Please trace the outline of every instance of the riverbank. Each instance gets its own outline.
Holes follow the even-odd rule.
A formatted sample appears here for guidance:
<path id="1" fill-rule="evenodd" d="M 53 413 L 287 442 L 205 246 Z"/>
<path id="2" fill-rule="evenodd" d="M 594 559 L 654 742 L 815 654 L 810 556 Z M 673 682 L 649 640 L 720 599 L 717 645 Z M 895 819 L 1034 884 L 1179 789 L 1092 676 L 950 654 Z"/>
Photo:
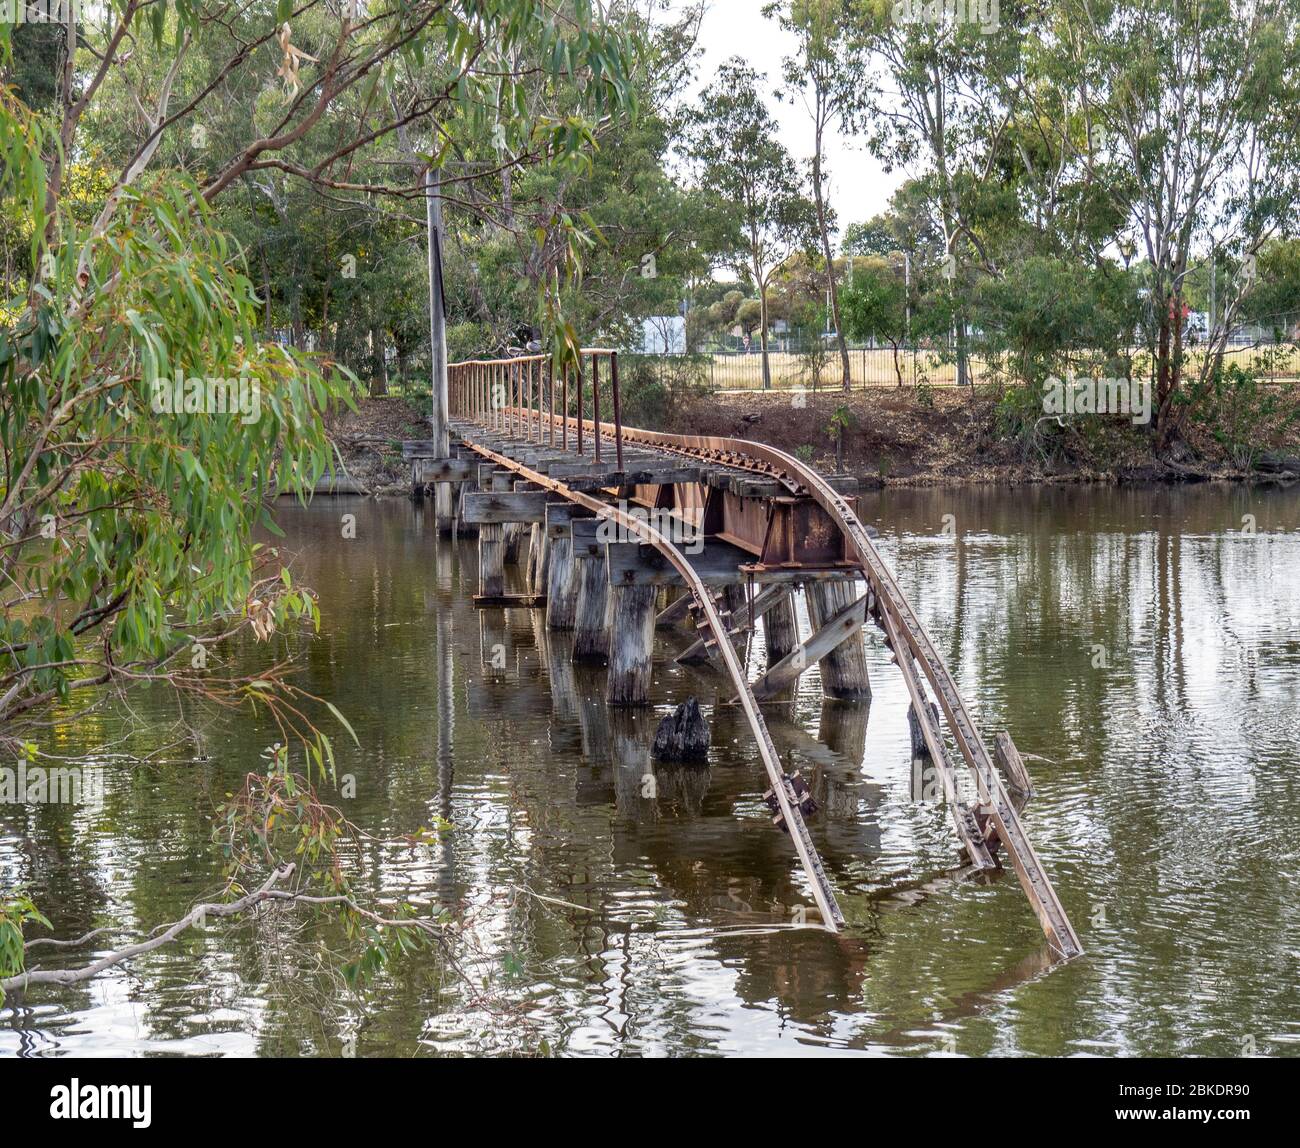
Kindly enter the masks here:
<path id="1" fill-rule="evenodd" d="M 1012 401 L 996 388 L 875 389 L 846 398 L 836 391 L 712 394 L 680 402 L 651 429 L 759 440 L 809 460 L 825 471 L 836 470 L 836 453 L 830 425 L 837 408 L 846 407 L 850 415 L 844 437 L 843 466 L 868 488 L 995 484 L 1146 483 L 1205 481 L 1292 482 L 1300 479 L 1300 435 L 1293 409 L 1300 399 L 1279 387 L 1275 410 L 1258 411 L 1251 428 L 1232 436 L 1222 434 L 1222 411 L 1211 422 L 1188 413 L 1180 440 L 1165 458 L 1154 457 L 1150 428 L 1122 416 L 1074 416 L 1060 421 L 1043 416 L 1027 392 Z M 331 421 L 330 432 L 349 478 L 362 493 L 390 495 L 409 492 L 409 471 L 400 454 L 401 440 L 428 437 L 427 423 L 402 397 L 362 398 L 356 412 L 346 412 Z"/>
<path id="2" fill-rule="evenodd" d="M 345 411 L 331 416 L 327 422 L 329 436 L 343 464 L 333 479 L 336 485 L 370 495 L 409 495 L 411 487 L 410 464 L 402 459 L 400 443 L 405 440 L 427 439 L 430 433 L 427 421 L 409 402 L 398 396 L 359 399 L 356 411 Z M 327 475 L 320 486 L 325 489 L 331 478 Z"/>
<path id="3" fill-rule="evenodd" d="M 849 417 L 844 436 L 843 467 L 869 486 L 912 486 L 1089 482 L 1118 483 L 1205 481 L 1294 481 L 1300 476 L 1300 432 L 1278 411 L 1260 419 L 1252 434 L 1255 468 L 1237 465 L 1231 444 L 1221 441 L 1195 417 L 1186 418 L 1182 439 L 1165 459 L 1154 457 L 1150 428 L 1122 416 L 1076 416 L 1060 421 L 1043 417 L 1033 395 L 1024 392 L 1009 401 L 998 388 L 979 388 L 879 389 L 846 397 L 834 391 L 727 395 L 712 395 L 682 403 L 664 428 L 675 432 L 738 437 L 763 442 L 807 458 L 824 471 L 836 469 L 836 454 L 830 423 L 838 407 L 848 407 Z M 1286 391 L 1279 400 L 1297 401 Z"/>

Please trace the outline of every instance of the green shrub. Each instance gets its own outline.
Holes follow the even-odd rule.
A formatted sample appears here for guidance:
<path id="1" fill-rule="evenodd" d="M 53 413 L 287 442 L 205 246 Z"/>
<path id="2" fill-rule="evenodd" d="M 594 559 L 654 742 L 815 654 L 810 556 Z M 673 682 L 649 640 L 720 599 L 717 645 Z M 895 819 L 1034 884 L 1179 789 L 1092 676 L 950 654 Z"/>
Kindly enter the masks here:
<path id="1" fill-rule="evenodd" d="M 446 330 L 446 339 L 448 362 L 455 362 L 485 357 L 488 353 L 491 341 L 491 333 L 486 325 L 470 321 L 466 321 L 449 325 Z"/>
<path id="2" fill-rule="evenodd" d="M 1262 382 L 1260 373 L 1269 369 L 1269 359 L 1277 350 L 1270 349 L 1246 367 L 1236 363 L 1214 370 L 1204 382 L 1197 381 L 1180 394 L 1179 399 L 1187 408 L 1192 422 L 1203 427 L 1222 448 L 1230 461 L 1240 471 L 1254 468 L 1270 437 L 1296 422 L 1300 415 L 1300 402 L 1286 392 Z"/>
<path id="3" fill-rule="evenodd" d="M 25 967 L 25 952 L 24 925 L 34 923 L 50 927 L 48 920 L 42 915 L 27 895 L 21 890 L 0 892 L 0 981 L 21 974 Z M 4 1000 L 4 992 L 0 989 L 0 1006 Z"/>
<path id="4" fill-rule="evenodd" d="M 652 429 L 666 425 L 678 414 L 685 403 L 708 394 L 709 356 L 697 354 L 660 356 L 620 355 L 618 359 L 622 421 L 627 425 Z"/>
<path id="5" fill-rule="evenodd" d="M 1018 447 L 1024 459 L 1036 458 L 1043 462 L 1057 451 L 1062 428 L 1055 418 L 1044 416 L 1042 394 L 1034 388 L 1015 384 L 1003 385 L 995 406 L 994 422 L 997 435 Z"/>

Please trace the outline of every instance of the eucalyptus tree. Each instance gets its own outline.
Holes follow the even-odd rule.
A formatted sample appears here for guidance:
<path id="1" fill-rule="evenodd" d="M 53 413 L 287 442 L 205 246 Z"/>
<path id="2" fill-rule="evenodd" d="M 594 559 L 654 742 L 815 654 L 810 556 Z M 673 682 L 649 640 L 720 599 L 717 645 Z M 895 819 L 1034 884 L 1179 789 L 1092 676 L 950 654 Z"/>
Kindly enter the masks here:
<path id="1" fill-rule="evenodd" d="M 1299 14 L 1288 0 L 1151 0 L 1141 5 L 1123 5 L 1110 0 L 1067 0 L 1054 8 L 1049 41 L 1063 59 L 1085 113 L 1094 148 L 1127 176 L 1110 187 L 1146 269 L 1149 303 L 1148 338 L 1154 361 L 1156 449 L 1168 447 L 1177 431 L 1185 371 L 1183 314 L 1188 282 L 1197 253 L 1233 261 L 1236 271 L 1225 287 L 1198 371 L 1200 383 L 1218 368 L 1225 341 L 1256 280 L 1259 255 L 1270 238 L 1295 229 L 1300 198 L 1300 157 L 1294 119 L 1300 63 Z"/>
<path id="2" fill-rule="evenodd" d="M 988 21 L 966 19 L 979 7 L 889 0 L 855 0 L 852 27 L 875 66 L 870 76 L 863 79 L 868 115 L 865 121 L 867 145 L 887 169 L 921 163 L 926 168 L 917 180 L 942 231 L 944 249 L 940 267 L 953 308 L 959 383 L 968 383 L 966 294 L 978 274 L 999 274 L 998 254 L 981 233 L 976 216 L 982 194 L 994 187 L 1003 138 L 1015 114 L 1017 63 L 1028 24 L 1019 15 L 1020 4 L 987 7 Z"/>
<path id="3" fill-rule="evenodd" d="M 272 528 L 265 499 L 278 490 L 308 492 L 330 459 L 321 413 L 346 390 L 349 378 L 300 348 L 270 342 L 247 259 L 221 227 L 220 210 L 232 192 L 268 181 L 278 195 L 304 188 L 343 201 L 384 194 L 422 203 L 423 183 L 400 168 L 381 181 L 360 167 L 404 127 L 421 134 L 429 164 L 454 124 L 504 141 L 510 166 L 575 163 L 592 141 L 594 124 L 631 104 L 623 35 L 595 17 L 585 0 L 558 6 L 538 0 L 376 0 L 365 7 L 314 0 L 247 5 L 225 0 L 111 0 L 83 8 L 75 40 L 64 32 L 53 105 L 38 114 L 10 90 L 0 91 L 0 193 L 6 218 L 22 221 L 23 259 L 13 262 L 0 329 L 0 570 L 0 731 L 12 746 L 15 718 L 79 688 L 154 679 L 234 705 L 269 705 L 291 726 L 303 717 L 289 686 L 276 693 L 273 670 L 253 680 L 223 679 L 207 653 L 222 637 L 247 627 L 260 639 L 317 609 L 274 554 L 252 541 L 258 524 Z M 586 98 L 561 117 L 529 113 L 522 86 L 540 74 L 580 89 Z M 101 151 L 114 172 L 89 204 L 76 169 Z M 13 29 L 0 25 L 0 60 L 9 68 Z M 418 89 L 395 92 L 396 82 L 419 70 L 428 81 Z"/>
<path id="4" fill-rule="evenodd" d="M 900 352 L 911 335 L 908 289 L 903 267 L 898 265 L 897 256 L 893 261 L 880 255 L 869 255 L 855 268 L 853 281 L 844 291 L 845 322 L 849 333 L 858 340 L 874 339 L 888 343 L 891 348 L 897 385 L 902 388 L 904 381 L 900 358 Z"/>
<path id="5" fill-rule="evenodd" d="M 459 316 L 485 323 L 498 346 L 512 337 L 523 322 L 540 335 L 536 299 L 566 262 L 570 230 L 565 220 L 579 220 L 596 241 L 580 250 L 581 275 L 562 288 L 565 311 L 585 339 L 627 339 L 643 318 L 677 313 L 693 288 L 707 281 L 715 250 L 731 240 L 729 223 L 700 190 L 681 185 L 665 168 L 679 117 L 667 105 L 683 89 L 687 75 L 680 65 L 685 49 L 672 31 L 643 29 L 635 42 L 634 84 L 638 97 L 637 117 L 598 125 L 591 154 L 580 169 L 540 166 L 518 174 L 511 183 L 511 218 L 452 205 L 452 234 L 459 251 L 451 269 L 457 296 L 468 308 Z"/>
<path id="6" fill-rule="evenodd" d="M 890 220 L 884 215 L 877 215 L 868 220 L 851 222 L 845 226 L 841 239 L 840 248 L 846 256 L 883 256 L 900 249 L 897 239 L 890 225 Z"/>
<path id="7" fill-rule="evenodd" d="M 702 6 L 686 4 L 666 20 L 653 20 L 630 4 L 619 9 L 630 47 L 629 78 L 637 103 L 636 117 L 609 118 L 595 126 L 594 143 L 580 166 L 539 166 L 521 174 L 511 185 L 512 217 L 484 220 L 469 233 L 479 269 L 474 293 L 483 305 L 483 316 L 496 330 L 516 325 L 522 316 L 532 321 L 535 335 L 543 317 L 526 309 L 526 301 L 554 282 L 567 261 L 580 261 L 581 275 L 561 284 L 565 311 L 585 338 L 627 340 L 643 318 L 677 313 L 694 285 L 707 279 L 720 225 L 705 197 L 671 177 L 667 160 L 682 118 L 675 107 L 691 77 L 691 57 Z M 581 93 L 554 84 L 531 98 L 551 100 L 558 112 L 581 102 Z M 579 220 L 595 241 L 573 251 L 570 220 Z"/>
<path id="8" fill-rule="evenodd" d="M 773 276 L 793 252 L 809 247 L 815 234 L 816 212 L 792 156 L 778 138 L 776 126 L 759 90 L 760 75 L 737 57 L 722 64 L 715 79 L 701 95 L 689 121 L 687 151 L 696 168 L 697 185 L 735 214 L 743 240 L 731 258 L 736 272 L 749 274 L 759 295 L 763 388 L 770 389 L 768 298 Z"/>
<path id="9" fill-rule="evenodd" d="M 1269 327 L 1295 342 L 1300 321 L 1300 238 L 1272 239 L 1260 247 L 1258 258 L 1256 283 L 1241 303 L 1240 319 Z"/>
<path id="10" fill-rule="evenodd" d="M 851 388 L 850 360 L 840 312 L 839 289 L 835 273 L 831 240 L 832 222 L 825 166 L 826 136 L 838 128 L 854 131 L 864 110 L 864 87 L 861 81 L 867 65 L 864 40 L 853 32 L 848 18 L 852 5 L 846 0 L 780 0 L 765 7 L 765 15 L 777 17 L 781 27 L 794 36 L 797 51 L 783 61 L 783 75 L 790 96 L 801 100 L 813 124 L 813 150 L 810 162 L 812 190 L 830 308 L 840 360 L 842 389 L 847 393 Z"/>

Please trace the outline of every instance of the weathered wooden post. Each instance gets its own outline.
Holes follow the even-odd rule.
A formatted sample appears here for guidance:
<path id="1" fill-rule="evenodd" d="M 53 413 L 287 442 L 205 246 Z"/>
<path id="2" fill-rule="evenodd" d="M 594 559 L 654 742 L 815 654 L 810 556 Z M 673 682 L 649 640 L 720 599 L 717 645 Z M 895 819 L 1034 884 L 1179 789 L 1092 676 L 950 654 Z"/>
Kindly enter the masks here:
<path id="1" fill-rule="evenodd" d="M 729 583 L 723 589 L 723 606 L 727 614 L 741 618 L 747 604 L 746 586 L 742 583 Z"/>
<path id="2" fill-rule="evenodd" d="M 503 565 L 517 561 L 518 551 L 518 540 L 523 524 L 515 522 L 504 522 L 499 525 L 502 555 L 501 560 Z M 497 471 L 492 474 L 490 485 L 486 488 L 496 492 L 508 492 L 519 487 L 510 471 Z M 526 483 L 523 488 L 527 488 Z"/>
<path id="3" fill-rule="evenodd" d="M 701 713 L 696 699 L 692 696 L 677 706 L 673 713 L 663 718 L 656 729 L 651 756 L 657 761 L 706 761 L 710 744 L 710 732 L 707 722 Z"/>
<path id="4" fill-rule="evenodd" d="M 462 510 L 465 521 L 479 525 L 480 592 L 476 597 L 476 604 L 489 607 L 511 606 L 519 599 L 513 594 L 507 602 L 504 592 L 505 525 L 511 523 L 531 523 L 543 521 L 547 495 L 541 490 L 512 490 L 513 479 L 509 472 L 502 474 L 493 472 L 489 463 L 479 466 L 478 482 L 485 490 L 464 495 Z M 521 605 L 534 605 L 521 601 Z"/>
<path id="5" fill-rule="evenodd" d="M 555 385 L 553 362 L 548 358 L 545 363 L 545 373 L 548 389 L 547 411 L 549 432 L 548 437 L 549 446 L 555 448 Z"/>
<path id="6" fill-rule="evenodd" d="M 439 535 L 450 536 L 455 533 L 456 517 L 457 484 L 449 482 L 437 482 L 434 487 L 435 526 Z"/>
<path id="7" fill-rule="evenodd" d="M 466 495 L 478 492 L 479 488 L 477 477 L 470 477 L 458 485 L 457 492 L 455 514 L 455 532 L 458 537 L 475 537 L 478 533 L 478 525 L 466 522 L 464 516 L 464 504 Z"/>
<path id="8" fill-rule="evenodd" d="M 766 665 L 769 669 L 792 651 L 799 641 L 796 610 L 793 592 L 789 591 L 763 615 L 763 623 L 766 653 Z"/>
<path id="9" fill-rule="evenodd" d="M 505 548 L 504 560 L 506 564 L 518 566 L 521 561 L 521 556 L 526 556 L 531 532 L 531 524 L 523 522 L 507 523 L 504 536 Z M 539 489 L 535 484 L 521 479 L 510 484 L 517 491 L 530 491 Z"/>
<path id="10" fill-rule="evenodd" d="M 542 560 L 542 538 L 546 538 L 546 528 L 534 522 L 528 529 L 528 562 L 524 567 L 524 581 L 530 594 L 543 594 L 541 587 L 537 583 L 537 564 Z"/>
<path id="11" fill-rule="evenodd" d="M 612 585 L 609 590 L 610 598 L 609 656 L 606 698 L 611 706 L 639 706 L 649 704 L 649 690 L 651 682 L 655 611 L 655 589 L 653 585 Z"/>
<path id="12" fill-rule="evenodd" d="M 547 540 L 544 560 L 547 598 L 546 615 L 547 628 L 553 630 L 572 630 L 574 626 L 577 590 L 574 568 L 572 538 L 569 528 L 573 518 L 591 514 L 568 503 L 548 503 L 546 509 L 546 524 Z"/>
<path id="13" fill-rule="evenodd" d="M 622 432 L 621 405 L 617 351 L 610 352 L 610 370 L 611 392 L 615 430 L 616 460 L 617 469 L 622 471 L 624 467 Z"/>
<path id="14" fill-rule="evenodd" d="M 534 428 L 533 393 L 534 386 L 535 362 L 530 359 L 526 368 L 526 416 L 525 439 L 529 442 L 533 442 Z"/>
<path id="15" fill-rule="evenodd" d="M 564 365 L 561 369 L 562 375 L 562 395 L 561 404 L 562 418 L 561 449 L 568 451 L 569 397 L 569 380 L 570 372 L 568 366 Z"/>
<path id="16" fill-rule="evenodd" d="M 502 523 L 482 523 L 479 527 L 478 547 L 479 553 L 479 596 L 499 598 L 504 594 L 504 559 L 503 527 Z"/>
<path id="17" fill-rule="evenodd" d="M 602 528 L 609 520 L 590 518 L 573 520 L 570 527 L 576 586 L 573 659 L 580 661 L 602 661 L 608 656 L 608 620 L 607 616 L 608 578 Z"/>
<path id="18" fill-rule="evenodd" d="M 930 758 L 930 751 L 925 741 L 920 720 L 914 704 L 909 702 L 907 713 L 912 756 L 913 760 Z M 940 729 L 940 713 L 937 705 L 932 701 L 927 704 L 932 716 L 932 725 L 934 729 Z"/>
<path id="19" fill-rule="evenodd" d="M 669 629 L 678 627 L 695 630 L 695 623 L 690 612 L 694 599 L 692 592 L 687 588 L 668 585 L 664 587 L 665 601 L 656 618 L 656 628 Z"/>
<path id="20" fill-rule="evenodd" d="M 819 661 L 824 697 L 848 700 L 871 698 L 863 637 L 860 631 L 840 643 Z M 810 581 L 804 586 L 810 623 L 814 631 L 818 630 L 838 613 L 853 604 L 858 596 L 855 584 L 847 581 Z"/>
<path id="21" fill-rule="evenodd" d="M 542 575 L 542 565 L 546 534 L 544 524 L 534 524 L 530 528 L 528 559 L 526 567 L 526 582 L 531 593 L 536 594 L 543 594 L 545 585 Z"/>

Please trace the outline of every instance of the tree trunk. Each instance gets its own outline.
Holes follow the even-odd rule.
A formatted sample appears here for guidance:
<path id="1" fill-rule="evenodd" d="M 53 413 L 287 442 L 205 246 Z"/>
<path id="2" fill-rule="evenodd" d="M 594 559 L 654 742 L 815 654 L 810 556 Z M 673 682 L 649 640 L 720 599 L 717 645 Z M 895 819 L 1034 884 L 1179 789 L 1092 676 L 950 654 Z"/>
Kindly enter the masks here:
<path id="1" fill-rule="evenodd" d="M 851 375 L 849 355 L 841 324 L 838 290 L 836 285 L 825 203 L 822 190 L 821 161 L 822 139 L 818 130 L 813 161 L 813 179 L 814 199 L 823 253 L 826 265 L 827 288 L 842 370 L 841 387 L 846 394 L 851 392 Z"/>
<path id="2" fill-rule="evenodd" d="M 1156 355 L 1156 399 L 1155 428 L 1157 452 L 1165 447 L 1167 438 L 1167 410 L 1172 397 L 1171 368 L 1171 329 L 1170 314 L 1173 296 L 1169 293 L 1159 299 L 1157 321 L 1158 325 Z"/>
<path id="3" fill-rule="evenodd" d="M 267 342 L 271 342 L 273 338 L 271 293 L 272 289 L 272 280 L 264 246 L 261 251 L 264 288 L 264 336 Z"/>
<path id="4" fill-rule="evenodd" d="M 371 353 L 371 369 L 370 392 L 371 397 L 387 395 L 387 375 L 384 351 L 384 341 L 382 328 L 372 325 L 370 329 Z"/>
<path id="5" fill-rule="evenodd" d="M 768 345 L 768 326 L 767 287 L 765 283 L 760 281 L 760 332 L 761 358 L 763 390 L 771 389 L 771 378 Z"/>
<path id="6" fill-rule="evenodd" d="M 1166 362 L 1164 393 L 1159 404 L 1157 422 L 1157 451 L 1168 449 L 1177 428 L 1177 409 L 1174 405 L 1174 400 L 1180 388 L 1182 359 L 1182 292 L 1174 291 L 1171 296 L 1162 334 L 1162 342 L 1166 349 Z"/>
<path id="7" fill-rule="evenodd" d="M 958 311 L 956 318 L 956 335 L 957 375 L 956 382 L 959 387 L 970 385 L 971 381 L 969 373 L 969 355 L 967 341 L 967 335 L 964 311 Z"/>

